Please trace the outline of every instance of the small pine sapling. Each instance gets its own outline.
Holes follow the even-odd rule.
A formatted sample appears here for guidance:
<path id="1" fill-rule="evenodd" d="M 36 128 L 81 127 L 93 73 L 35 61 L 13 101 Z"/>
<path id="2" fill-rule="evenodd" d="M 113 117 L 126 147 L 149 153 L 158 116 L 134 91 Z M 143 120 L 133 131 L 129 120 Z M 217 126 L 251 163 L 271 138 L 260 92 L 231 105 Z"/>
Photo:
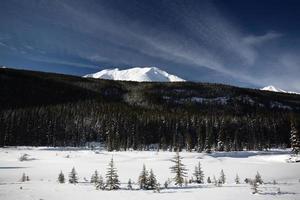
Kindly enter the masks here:
<path id="1" fill-rule="evenodd" d="M 104 190 L 105 188 L 105 186 L 104 181 L 102 176 L 100 174 L 98 181 L 98 183 L 96 185 L 96 189 L 99 190 L 99 189 Z"/>
<path id="2" fill-rule="evenodd" d="M 207 183 L 209 184 L 213 182 L 211 180 L 210 177 L 207 178 Z"/>
<path id="3" fill-rule="evenodd" d="M 21 178 L 21 182 L 25 182 L 26 180 L 26 175 L 27 174 L 23 173 Z"/>
<path id="4" fill-rule="evenodd" d="M 223 169 L 222 169 L 220 173 L 220 178 L 219 179 L 222 184 L 225 184 L 226 179 Z"/>
<path id="5" fill-rule="evenodd" d="M 128 190 L 132 190 L 133 189 L 132 184 L 132 182 L 130 178 L 128 181 L 127 188 Z"/>
<path id="6" fill-rule="evenodd" d="M 91 177 L 90 183 L 92 183 L 97 184 L 99 181 L 99 175 L 97 170 L 96 169 L 94 173 Z"/>
<path id="7" fill-rule="evenodd" d="M 239 174 L 236 174 L 235 181 L 236 184 L 240 184 L 240 179 L 238 175 Z"/>
<path id="8" fill-rule="evenodd" d="M 69 175 L 69 183 L 74 184 L 78 183 L 78 180 L 77 173 L 74 167 L 73 167 Z"/>
<path id="9" fill-rule="evenodd" d="M 148 183 L 147 185 L 148 181 L 148 178 L 149 174 L 146 168 L 145 163 L 143 166 L 142 173 L 141 171 L 140 175 L 138 179 L 138 181 L 140 188 L 141 189 L 148 189 Z"/>
<path id="10" fill-rule="evenodd" d="M 155 192 L 160 193 L 160 183 L 157 183 L 155 186 Z"/>
<path id="11" fill-rule="evenodd" d="M 65 178 L 63 172 L 62 174 L 62 170 L 59 174 L 58 178 L 58 182 L 62 184 L 65 183 Z"/>
<path id="12" fill-rule="evenodd" d="M 213 182 L 215 186 L 218 186 L 218 182 L 215 176 L 213 176 Z"/>
<path id="13" fill-rule="evenodd" d="M 153 188 L 154 190 L 157 183 L 157 181 L 152 169 L 151 168 L 150 172 L 147 182 L 147 188 L 152 190 Z"/>
<path id="14" fill-rule="evenodd" d="M 254 182 L 258 183 L 259 184 L 263 184 L 263 181 L 261 176 L 259 172 L 258 171 L 255 177 Z"/>
<path id="15" fill-rule="evenodd" d="M 168 184 L 169 186 L 168 181 L 165 181 L 164 184 L 164 188 L 167 189 L 168 189 Z"/>

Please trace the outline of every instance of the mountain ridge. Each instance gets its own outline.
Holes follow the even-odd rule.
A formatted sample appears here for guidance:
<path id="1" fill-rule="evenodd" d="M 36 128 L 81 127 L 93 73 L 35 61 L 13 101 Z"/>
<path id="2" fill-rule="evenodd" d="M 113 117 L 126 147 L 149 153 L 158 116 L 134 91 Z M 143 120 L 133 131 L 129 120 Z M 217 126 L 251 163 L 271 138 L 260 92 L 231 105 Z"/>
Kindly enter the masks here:
<path id="1" fill-rule="evenodd" d="M 214 149 L 218 144 L 218 138 L 223 138 L 227 150 L 254 150 L 272 147 L 289 146 L 291 119 L 300 120 L 300 96 L 291 94 L 270 92 L 221 84 L 186 82 L 135 82 L 98 79 L 51 73 L 10 69 L 0 69 L 0 94 L 0 122 L 0 146 L 12 145 L 51 146 L 82 146 L 89 142 L 103 142 L 109 150 L 134 149 L 145 150 L 150 148 L 152 144 L 157 144 L 163 149 L 182 148 L 195 149 L 199 152 Z"/>

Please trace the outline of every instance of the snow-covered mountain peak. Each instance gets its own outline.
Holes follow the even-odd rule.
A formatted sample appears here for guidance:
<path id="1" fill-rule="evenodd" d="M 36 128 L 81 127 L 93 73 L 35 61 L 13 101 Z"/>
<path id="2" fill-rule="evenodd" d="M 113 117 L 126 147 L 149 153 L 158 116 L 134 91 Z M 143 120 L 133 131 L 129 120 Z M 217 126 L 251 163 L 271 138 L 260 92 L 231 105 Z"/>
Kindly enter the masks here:
<path id="1" fill-rule="evenodd" d="M 260 89 L 265 91 L 280 92 L 285 93 L 296 94 L 300 94 L 300 93 L 295 92 L 291 91 L 286 91 L 272 85 L 268 85 L 270 86 L 267 86 Z"/>
<path id="2" fill-rule="evenodd" d="M 270 85 L 262 88 L 260 89 L 262 90 L 276 92 L 281 92 L 285 93 L 287 92 L 279 88 L 274 87 L 276 86 Z"/>
<path id="3" fill-rule="evenodd" d="M 146 82 L 175 82 L 186 81 L 178 76 L 172 75 L 156 67 L 135 67 L 130 69 L 120 70 L 119 68 L 109 69 L 105 69 L 101 71 L 92 74 L 88 74 L 83 77 L 97 78 L 115 80 L 131 81 Z"/>

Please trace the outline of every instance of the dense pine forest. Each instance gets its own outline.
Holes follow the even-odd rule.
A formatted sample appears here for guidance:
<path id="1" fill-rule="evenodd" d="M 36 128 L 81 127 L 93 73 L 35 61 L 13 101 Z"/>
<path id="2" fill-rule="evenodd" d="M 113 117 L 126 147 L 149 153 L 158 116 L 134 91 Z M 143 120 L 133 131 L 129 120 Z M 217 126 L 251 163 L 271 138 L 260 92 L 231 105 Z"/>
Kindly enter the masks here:
<path id="1" fill-rule="evenodd" d="M 169 150 L 183 149 L 209 152 L 213 150 L 224 151 L 249 150 L 260 150 L 275 147 L 289 147 L 291 124 L 295 125 L 299 134 L 300 104 L 300 95 L 269 92 L 252 89 L 241 88 L 219 84 L 185 82 L 179 83 L 141 83 L 92 79 L 66 75 L 9 69 L 0 69 L 0 146 L 19 145 L 48 146 L 84 146 L 88 142 L 97 142 L 105 144 L 108 150 L 125 150 L 129 149 L 142 150 L 158 149 Z"/>

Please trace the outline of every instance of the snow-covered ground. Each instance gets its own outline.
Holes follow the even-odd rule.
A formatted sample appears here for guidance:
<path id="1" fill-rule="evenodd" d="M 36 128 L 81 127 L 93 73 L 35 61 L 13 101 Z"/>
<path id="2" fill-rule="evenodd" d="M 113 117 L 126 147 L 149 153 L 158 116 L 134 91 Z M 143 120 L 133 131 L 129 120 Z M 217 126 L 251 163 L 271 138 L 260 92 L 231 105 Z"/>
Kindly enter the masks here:
<path id="1" fill-rule="evenodd" d="M 172 187 L 168 189 L 162 189 L 160 193 L 154 193 L 153 191 L 133 190 L 126 190 L 126 183 L 130 177 L 136 183 L 143 164 L 145 164 L 148 170 L 152 168 L 162 186 L 165 181 L 173 176 L 170 172 L 169 167 L 173 165 L 169 160 L 176 154 L 172 152 L 138 152 L 134 151 L 130 152 L 108 152 L 104 151 L 96 152 L 90 150 L 62 149 L 58 149 L 42 147 L 38 148 L 21 147 L 17 148 L 0 148 L 0 199 L 3 200 L 36 200 L 58 200 L 62 199 L 66 200 L 87 199 L 91 200 L 96 199 L 104 199 L 108 200 L 115 199 L 145 200 L 150 199 L 228 199 L 300 199 L 300 163 L 288 163 L 285 161 L 289 156 L 288 151 L 278 150 L 274 150 L 266 152 L 241 152 L 221 153 L 223 152 L 209 154 L 199 153 L 182 152 L 183 162 L 189 170 L 188 175 L 190 178 L 193 172 L 194 166 L 200 161 L 205 174 L 205 183 L 208 176 L 212 177 L 215 175 L 218 179 L 221 169 L 225 170 L 226 182 L 222 187 L 217 187 L 212 184 L 193 185 L 192 184 L 182 188 Z M 85 177 L 88 181 L 96 168 L 103 177 L 108 163 L 113 155 L 123 189 L 116 191 L 108 191 L 96 190 L 92 184 L 84 181 Z M 274 179 L 279 184 L 266 184 L 259 186 L 259 194 L 253 194 L 249 185 L 244 183 L 244 178 L 253 178 L 258 170 L 265 182 L 273 182 Z M 73 165 L 78 173 L 80 183 L 76 185 L 68 184 L 70 183 L 60 184 L 56 180 L 61 169 L 67 178 Z M 31 160 L 20 162 L 19 157 L 25 153 L 30 155 Z M 26 182 L 19 182 L 23 173 L 29 176 L 30 181 Z M 234 180 L 237 173 L 240 177 L 242 184 L 235 184 Z M 279 187 L 281 192 L 277 194 Z"/>

